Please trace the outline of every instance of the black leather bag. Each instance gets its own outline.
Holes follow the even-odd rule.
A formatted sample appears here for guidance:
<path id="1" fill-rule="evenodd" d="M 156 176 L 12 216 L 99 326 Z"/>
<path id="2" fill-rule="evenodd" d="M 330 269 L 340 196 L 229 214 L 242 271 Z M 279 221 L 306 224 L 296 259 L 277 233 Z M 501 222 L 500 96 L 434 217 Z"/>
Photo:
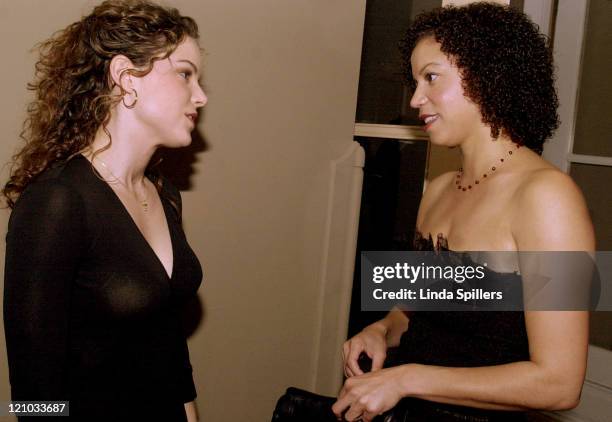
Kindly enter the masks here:
<path id="1" fill-rule="evenodd" d="M 398 402 L 394 408 L 373 419 L 373 422 L 509 422 L 527 422 L 526 413 L 518 412 L 490 411 L 438 403 L 434 403 L 412 398 L 404 398 Z M 272 422 L 337 422 L 338 420 L 330 409 L 337 398 L 320 395 L 293 387 L 290 387 L 278 401 L 273 414 Z M 384 367 L 396 366 L 404 363 L 400 358 L 399 349 L 389 347 Z M 358 360 L 359 367 L 365 372 L 370 372 L 372 361 L 363 353 Z"/>
<path id="2" fill-rule="evenodd" d="M 331 410 L 331 407 L 337 398 L 320 395 L 293 387 L 289 387 L 286 392 L 278 401 L 272 417 L 272 422 L 310 422 L 314 421 L 323 422 L 337 422 L 337 419 Z"/>
<path id="3" fill-rule="evenodd" d="M 317 394 L 304 390 L 293 387 L 289 387 L 284 395 L 278 399 L 273 415 L 272 422 L 337 422 L 338 420 L 331 410 L 332 405 L 337 400 L 336 397 L 330 397 Z M 359 367 L 365 372 L 370 372 L 372 361 L 367 355 L 361 354 L 358 360 Z M 391 422 L 395 421 L 388 412 L 374 419 L 377 422 L 382 421 L 387 422 Z M 385 366 L 389 365 L 389 362 L 393 361 L 396 353 L 396 349 L 389 349 Z"/>
<path id="4" fill-rule="evenodd" d="M 272 417 L 272 422 L 338 422 L 338 420 L 331 410 L 332 405 L 336 401 L 336 397 L 331 397 L 320 395 L 293 387 L 289 387 L 286 392 L 278 401 Z M 404 422 L 405 409 L 401 409 L 397 407 L 375 418 L 372 422 Z"/>
<path id="5" fill-rule="evenodd" d="M 373 419 L 373 422 L 527 422 L 526 414 L 520 412 L 486 411 L 478 409 L 473 409 L 457 406 L 431 403 L 421 400 L 409 398 L 401 399 L 394 408 Z M 272 422 L 337 422 L 338 420 L 332 412 L 331 407 L 337 398 L 320 395 L 296 388 L 290 387 L 278 401 L 272 417 Z"/>

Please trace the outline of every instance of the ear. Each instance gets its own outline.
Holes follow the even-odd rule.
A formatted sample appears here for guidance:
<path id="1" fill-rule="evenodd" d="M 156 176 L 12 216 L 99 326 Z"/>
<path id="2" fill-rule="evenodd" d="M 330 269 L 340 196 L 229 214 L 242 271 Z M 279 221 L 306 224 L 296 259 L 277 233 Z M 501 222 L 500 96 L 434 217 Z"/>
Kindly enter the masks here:
<path id="1" fill-rule="evenodd" d="M 109 76 L 113 85 L 119 86 L 124 92 L 132 92 L 132 79 L 129 71 L 136 68 L 135 67 L 130 59 L 123 55 L 116 55 L 111 60 L 109 68 Z"/>

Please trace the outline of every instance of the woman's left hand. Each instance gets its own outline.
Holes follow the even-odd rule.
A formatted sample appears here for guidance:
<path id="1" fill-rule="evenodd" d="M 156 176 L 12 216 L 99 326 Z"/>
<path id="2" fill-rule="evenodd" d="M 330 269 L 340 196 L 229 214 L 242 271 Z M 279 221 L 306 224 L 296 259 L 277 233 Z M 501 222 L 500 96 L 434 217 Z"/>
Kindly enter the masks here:
<path id="1" fill-rule="evenodd" d="M 348 378 L 339 394 L 338 399 L 331 408 L 334 414 L 340 418 L 344 415 L 344 419 L 348 421 L 360 421 L 368 422 L 379 415 L 395 406 L 399 400 L 406 395 L 404 387 L 409 369 L 409 365 L 402 365 Z"/>

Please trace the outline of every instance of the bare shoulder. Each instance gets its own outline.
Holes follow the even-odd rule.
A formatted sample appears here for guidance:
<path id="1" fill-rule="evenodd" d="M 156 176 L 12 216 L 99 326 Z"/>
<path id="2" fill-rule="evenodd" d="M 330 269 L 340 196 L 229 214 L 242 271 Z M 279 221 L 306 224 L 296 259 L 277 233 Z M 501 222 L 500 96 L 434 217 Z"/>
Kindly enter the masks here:
<path id="1" fill-rule="evenodd" d="M 549 212 L 555 209 L 564 207 L 586 209 L 585 201 L 581 191 L 574 181 L 566 174 L 553 167 L 545 167 L 531 170 L 524 178 L 517 189 L 516 198 L 518 201 L 519 209 L 532 211 Z"/>
<path id="2" fill-rule="evenodd" d="M 582 193 L 574 181 L 566 174 L 551 166 L 543 166 L 528 171 L 516 190 L 515 197 L 515 214 L 513 220 L 513 231 L 519 250 L 592 250 L 594 246 L 594 235 L 590 216 Z"/>

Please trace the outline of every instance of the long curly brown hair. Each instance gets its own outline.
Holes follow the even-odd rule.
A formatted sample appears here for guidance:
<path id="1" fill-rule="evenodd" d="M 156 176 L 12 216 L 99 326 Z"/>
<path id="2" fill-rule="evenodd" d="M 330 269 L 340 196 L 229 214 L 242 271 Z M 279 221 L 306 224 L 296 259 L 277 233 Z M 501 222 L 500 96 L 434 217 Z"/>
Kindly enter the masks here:
<path id="1" fill-rule="evenodd" d="M 10 177 L 2 191 L 8 206 L 12 208 L 19 195 L 34 178 L 55 163 L 64 161 L 90 146 L 99 128 L 105 129 L 110 117 L 110 109 L 122 99 L 123 89 L 120 95 L 111 95 L 113 84 L 109 74 L 109 65 L 114 56 L 121 54 L 129 58 L 137 69 L 129 69 L 129 73 L 135 76 L 144 76 L 150 72 L 156 60 L 167 58 L 187 36 L 198 40 L 198 27 L 193 19 L 179 14 L 177 9 L 165 7 L 143 0 L 108 0 L 95 7 L 91 14 L 57 32 L 51 38 L 37 45 L 40 55 L 36 64 L 34 80 L 28 84 L 28 89 L 34 91 L 35 99 L 29 104 L 20 137 L 25 143 L 22 149 L 13 156 Z"/>

